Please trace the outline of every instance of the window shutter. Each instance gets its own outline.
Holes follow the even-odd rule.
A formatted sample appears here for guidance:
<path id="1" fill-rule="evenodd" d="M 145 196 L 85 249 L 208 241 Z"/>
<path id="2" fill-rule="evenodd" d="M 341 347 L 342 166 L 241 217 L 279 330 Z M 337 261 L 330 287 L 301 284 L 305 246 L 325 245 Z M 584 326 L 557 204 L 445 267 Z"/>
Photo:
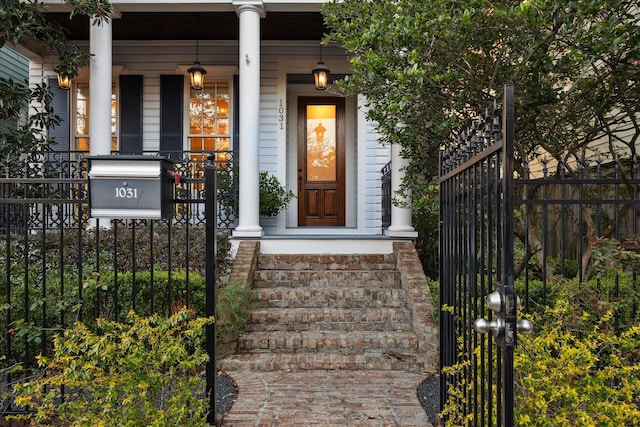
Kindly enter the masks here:
<path id="1" fill-rule="evenodd" d="M 62 119 L 60 124 L 48 129 L 48 136 L 55 139 L 55 143 L 51 146 L 54 152 L 62 152 L 66 153 L 63 157 L 69 159 L 69 152 L 71 148 L 70 137 L 70 124 L 69 90 L 60 89 L 57 82 L 57 77 L 51 77 L 47 79 L 47 84 L 50 88 L 53 95 L 52 106 L 54 113 Z"/>
<path id="2" fill-rule="evenodd" d="M 183 99 L 184 77 L 181 75 L 161 75 L 160 84 L 160 153 L 174 159 L 178 159 L 182 158 L 183 144 Z"/>
<path id="3" fill-rule="evenodd" d="M 119 141 L 121 154 L 141 154 L 143 150 L 142 123 L 143 109 L 143 77 L 140 75 L 121 75 L 119 79 L 120 95 L 120 111 L 119 115 L 120 129 Z"/>

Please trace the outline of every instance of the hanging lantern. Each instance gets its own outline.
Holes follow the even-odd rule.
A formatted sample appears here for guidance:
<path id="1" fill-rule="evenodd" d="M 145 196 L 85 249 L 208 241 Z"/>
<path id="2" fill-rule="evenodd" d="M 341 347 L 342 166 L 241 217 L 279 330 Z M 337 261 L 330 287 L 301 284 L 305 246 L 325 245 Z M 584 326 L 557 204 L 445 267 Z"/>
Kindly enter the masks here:
<path id="1" fill-rule="evenodd" d="M 323 61 L 321 59 L 317 65 L 312 71 L 314 77 L 315 85 L 316 90 L 326 90 L 328 82 L 330 70 L 325 66 Z"/>
<path id="2" fill-rule="evenodd" d="M 191 87 L 195 90 L 199 90 L 203 89 L 204 85 L 204 76 L 207 72 L 201 65 L 199 61 L 195 61 L 192 67 L 187 70 L 190 76 Z"/>
<path id="3" fill-rule="evenodd" d="M 196 40 L 196 59 L 192 67 L 187 70 L 190 75 L 191 88 L 195 90 L 202 90 L 204 87 L 204 76 L 207 72 L 202 66 L 199 61 L 199 14 L 195 14 L 196 24 L 196 29 L 197 33 Z"/>

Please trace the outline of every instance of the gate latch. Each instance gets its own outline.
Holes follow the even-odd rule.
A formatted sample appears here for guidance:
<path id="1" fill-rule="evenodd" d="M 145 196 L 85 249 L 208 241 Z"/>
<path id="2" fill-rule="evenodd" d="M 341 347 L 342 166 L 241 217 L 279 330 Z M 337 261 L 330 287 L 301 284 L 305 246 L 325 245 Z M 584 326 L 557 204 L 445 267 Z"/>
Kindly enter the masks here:
<path id="1" fill-rule="evenodd" d="M 494 282 L 494 291 L 487 296 L 487 307 L 496 314 L 490 321 L 480 317 L 474 321 L 473 328 L 476 332 L 483 333 L 492 333 L 494 337 L 503 339 L 508 343 L 513 343 L 514 339 L 514 335 L 506 319 L 515 316 L 517 308 L 520 306 L 520 299 L 513 291 L 508 292 L 502 283 Z M 533 325 L 529 320 L 521 319 L 516 324 L 517 333 L 530 334 L 533 330 Z"/>

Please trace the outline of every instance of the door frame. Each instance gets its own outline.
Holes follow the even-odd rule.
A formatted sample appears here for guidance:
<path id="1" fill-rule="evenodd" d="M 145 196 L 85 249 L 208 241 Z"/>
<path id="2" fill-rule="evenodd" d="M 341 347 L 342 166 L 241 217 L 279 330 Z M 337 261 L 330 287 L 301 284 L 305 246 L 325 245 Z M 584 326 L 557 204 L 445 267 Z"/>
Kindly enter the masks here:
<path id="1" fill-rule="evenodd" d="M 315 226 L 333 226 L 344 227 L 346 223 L 346 215 L 345 211 L 346 201 L 345 181 L 346 171 L 346 126 L 345 99 L 340 97 L 327 97 L 297 96 L 297 169 L 298 227 Z M 307 146 L 306 142 L 307 126 L 307 105 L 331 105 L 336 107 L 336 117 L 335 136 L 336 148 L 335 152 L 336 170 L 336 181 L 318 181 L 308 184 L 305 178 L 307 173 Z M 318 189 L 317 216 L 309 216 L 307 208 L 307 189 Z M 335 196 L 333 213 L 329 214 L 325 211 L 325 196 L 331 194 L 331 190 L 335 190 Z"/>

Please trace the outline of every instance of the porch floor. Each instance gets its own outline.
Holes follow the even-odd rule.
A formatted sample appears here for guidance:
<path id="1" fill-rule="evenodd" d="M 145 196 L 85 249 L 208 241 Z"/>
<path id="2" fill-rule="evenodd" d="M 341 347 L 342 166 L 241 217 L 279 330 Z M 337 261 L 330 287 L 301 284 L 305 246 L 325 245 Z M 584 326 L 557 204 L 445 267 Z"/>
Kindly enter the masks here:
<path id="1" fill-rule="evenodd" d="M 268 235 L 260 238 L 260 252 L 267 254 L 386 254 L 393 253 L 393 242 L 411 240 L 379 235 L 374 236 L 368 235 L 346 235 L 324 234 L 300 234 L 298 235 Z M 241 241 L 253 239 L 239 238 L 232 238 L 231 243 L 234 249 L 238 247 Z"/>

